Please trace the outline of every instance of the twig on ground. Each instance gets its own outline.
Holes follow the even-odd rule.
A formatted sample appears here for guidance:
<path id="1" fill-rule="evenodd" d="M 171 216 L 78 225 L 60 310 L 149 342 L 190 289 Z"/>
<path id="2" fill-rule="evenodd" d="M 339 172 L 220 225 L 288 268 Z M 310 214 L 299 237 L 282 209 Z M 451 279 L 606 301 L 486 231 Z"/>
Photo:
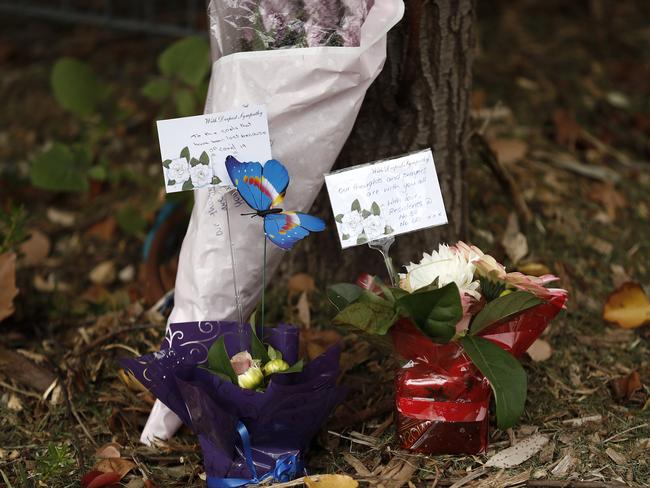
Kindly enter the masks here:
<path id="1" fill-rule="evenodd" d="M 649 426 L 650 424 L 646 423 L 644 423 L 639 425 L 631 427 L 611 436 L 603 441 L 601 442 L 604 444 L 613 440 L 628 432 Z"/>
<path id="2" fill-rule="evenodd" d="M 627 485 L 619 482 L 581 481 L 553 480 L 529 480 L 526 485 L 529 488 L 620 488 L 627 487 Z"/>
<path id="3" fill-rule="evenodd" d="M 142 324 L 129 327 L 125 327 L 108 333 L 104 335 L 97 338 L 78 351 L 74 352 L 73 355 L 77 357 L 82 356 L 88 353 L 100 345 L 117 336 L 126 332 L 132 331 L 141 330 L 158 327 L 158 324 Z"/>

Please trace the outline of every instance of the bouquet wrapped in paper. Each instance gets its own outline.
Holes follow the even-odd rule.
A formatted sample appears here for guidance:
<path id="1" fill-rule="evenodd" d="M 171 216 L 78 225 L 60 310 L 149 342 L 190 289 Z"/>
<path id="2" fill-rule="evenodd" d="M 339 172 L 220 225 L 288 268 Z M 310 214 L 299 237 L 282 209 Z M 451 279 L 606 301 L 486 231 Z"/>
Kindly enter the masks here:
<path id="1" fill-rule="evenodd" d="M 330 297 L 340 311 L 333 322 L 378 334 L 389 334 L 397 352 L 407 363 L 396 374 L 397 431 L 402 447 L 424 453 L 473 454 L 486 452 L 488 443 L 489 411 L 491 396 L 495 398 L 497 422 L 502 429 L 512 426 L 523 413 L 527 387 L 525 372 L 516 358 L 524 353 L 565 305 L 567 294 L 566 290 L 546 288 L 546 284 L 557 278 L 550 275 L 535 277 L 516 272 L 507 273 L 504 267 L 475 247 L 460 242 L 453 246 L 441 245 L 438 250 L 426 255 L 420 263 L 407 266 L 407 273 L 400 275 L 400 287 L 389 287 L 369 275 L 361 276 L 356 285 L 342 284 L 330 287 Z"/>
<path id="2" fill-rule="evenodd" d="M 214 113 L 238 108 L 245 104 L 266 104 L 273 157 L 287 162 L 295 190 L 286 196 L 285 205 L 300 212 L 309 210 L 323 183 L 323 174 L 331 169 L 353 126 L 367 89 L 380 72 L 386 59 L 386 33 L 401 19 L 404 9 L 403 0 L 339 0 L 294 2 L 283 0 L 211 0 L 208 5 L 213 64 L 205 112 Z M 240 305 L 246 318 L 259 300 L 262 244 L 256 237 L 260 231 L 247 218 L 227 209 L 241 205 L 225 187 L 195 189 L 195 203 L 180 255 L 175 288 L 175 304 L 168 323 L 196 323 L 206 317 L 239 321 L 237 301 Z M 154 438 L 169 438 L 182 422 L 162 404 L 157 401 L 140 438 L 147 444 Z M 280 262 L 282 250 L 271 249 L 268 258 L 268 269 L 271 274 Z"/>
<path id="3" fill-rule="evenodd" d="M 170 324 L 161 351 L 132 359 L 123 359 L 122 364 L 169 409 L 198 435 L 203 454 L 208 487 L 238 486 L 270 479 L 282 483 L 304 474 L 303 455 L 311 440 L 344 395 L 343 389 L 335 385 L 339 370 L 340 349 L 336 345 L 305 366 L 298 360 L 299 340 L 298 328 L 284 324 L 264 330 L 264 345 L 250 326 L 232 322 L 210 322 Z"/>

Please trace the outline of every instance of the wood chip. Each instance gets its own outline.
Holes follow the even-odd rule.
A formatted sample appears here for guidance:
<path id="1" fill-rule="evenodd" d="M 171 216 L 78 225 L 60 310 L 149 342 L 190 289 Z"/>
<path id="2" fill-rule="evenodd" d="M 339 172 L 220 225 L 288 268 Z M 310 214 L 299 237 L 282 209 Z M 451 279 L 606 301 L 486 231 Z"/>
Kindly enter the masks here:
<path id="1" fill-rule="evenodd" d="M 569 472 L 575 465 L 577 462 L 576 458 L 570 453 L 567 453 L 556 465 L 551 472 L 552 476 L 561 477 L 566 476 Z"/>
<path id="2" fill-rule="evenodd" d="M 350 466 L 354 468 L 358 475 L 366 477 L 372 475 L 369 469 L 357 458 L 348 452 L 344 452 L 343 457 Z"/>
<path id="3" fill-rule="evenodd" d="M 618 465 L 625 465 L 627 464 L 627 460 L 625 456 L 611 447 L 608 447 L 605 451 L 608 457 Z"/>
<path id="4" fill-rule="evenodd" d="M 546 340 L 542 339 L 536 339 L 526 352 L 534 362 L 540 362 L 545 361 L 551 357 L 553 351 L 551 346 Z"/>
<path id="5" fill-rule="evenodd" d="M 598 423 L 602 422 L 602 415 L 593 415 L 591 416 L 587 416 L 579 418 L 569 419 L 562 421 L 562 424 L 571 426 L 576 427 L 584 425 L 588 423 Z"/>
<path id="6" fill-rule="evenodd" d="M 501 451 L 493 456 L 485 463 L 484 467 L 510 468 L 519 465 L 529 459 L 543 448 L 550 440 L 547 436 L 540 434 L 535 434 L 519 442 L 515 445 Z"/>

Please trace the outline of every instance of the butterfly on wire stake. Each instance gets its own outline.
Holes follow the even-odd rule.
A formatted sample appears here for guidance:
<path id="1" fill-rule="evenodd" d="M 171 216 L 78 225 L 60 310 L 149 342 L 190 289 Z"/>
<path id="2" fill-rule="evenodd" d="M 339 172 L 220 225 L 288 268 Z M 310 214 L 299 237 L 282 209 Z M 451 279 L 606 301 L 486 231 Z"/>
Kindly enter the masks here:
<path id="1" fill-rule="evenodd" d="M 320 218 L 303 213 L 292 211 L 286 211 L 278 207 L 283 201 L 289 181 L 289 174 L 284 165 L 275 159 L 267 161 L 264 166 L 257 162 L 241 162 L 232 156 L 228 156 L 225 163 L 230 179 L 241 196 L 254 212 L 250 214 L 242 214 L 262 217 L 264 221 L 264 232 L 267 238 L 275 245 L 285 250 L 291 249 L 295 243 L 306 237 L 312 232 L 322 232 L 325 228 L 325 222 Z"/>

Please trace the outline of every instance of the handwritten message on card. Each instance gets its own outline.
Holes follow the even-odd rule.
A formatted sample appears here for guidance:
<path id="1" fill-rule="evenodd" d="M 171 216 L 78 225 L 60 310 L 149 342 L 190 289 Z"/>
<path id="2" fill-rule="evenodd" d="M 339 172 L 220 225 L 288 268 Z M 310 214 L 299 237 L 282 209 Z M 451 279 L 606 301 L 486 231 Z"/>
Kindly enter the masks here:
<path id="1" fill-rule="evenodd" d="M 447 218 L 431 149 L 422 151 L 393 159 L 354 167 L 326 175 L 325 180 L 333 211 L 342 247 L 346 248 L 362 244 L 385 237 L 414 231 L 428 227 L 446 224 Z"/>
<path id="2" fill-rule="evenodd" d="M 242 161 L 259 161 L 263 163 L 271 158 L 271 153 L 266 106 L 248 106 L 239 110 L 157 121 L 157 125 L 166 191 L 170 193 L 218 185 L 231 185 L 224 163 L 227 156 L 231 155 Z"/>

